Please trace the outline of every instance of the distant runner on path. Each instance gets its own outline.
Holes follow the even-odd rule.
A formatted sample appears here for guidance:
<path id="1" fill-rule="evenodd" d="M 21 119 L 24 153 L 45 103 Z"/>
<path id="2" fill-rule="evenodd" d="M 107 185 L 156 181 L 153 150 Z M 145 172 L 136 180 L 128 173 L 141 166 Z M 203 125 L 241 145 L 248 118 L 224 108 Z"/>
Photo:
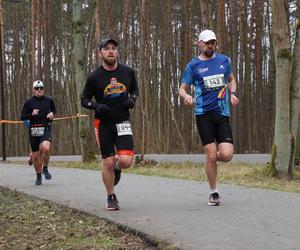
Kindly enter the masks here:
<path id="1" fill-rule="evenodd" d="M 30 144 L 32 152 L 28 161 L 29 165 L 32 164 L 34 165 L 36 173 L 36 178 L 35 185 L 42 185 L 42 172 L 48 181 L 52 178 L 52 177 L 48 170 L 48 165 L 50 156 L 51 140 L 52 142 L 51 126 L 56 110 L 54 102 L 51 97 L 45 96 L 44 89 L 44 85 L 42 81 L 38 80 L 33 83 L 33 96 L 24 103 L 21 113 L 21 120 L 26 121 L 26 125 L 29 129 L 29 136 Z"/>

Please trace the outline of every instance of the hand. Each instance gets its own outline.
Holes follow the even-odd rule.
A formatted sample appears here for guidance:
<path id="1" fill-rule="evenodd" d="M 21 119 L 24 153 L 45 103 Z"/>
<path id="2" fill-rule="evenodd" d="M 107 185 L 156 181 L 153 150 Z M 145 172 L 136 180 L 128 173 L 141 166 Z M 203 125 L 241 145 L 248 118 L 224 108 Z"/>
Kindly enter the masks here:
<path id="1" fill-rule="evenodd" d="M 49 120 L 53 120 L 54 116 L 53 112 L 49 112 L 51 113 L 48 113 L 47 117 Z"/>
<path id="2" fill-rule="evenodd" d="M 133 98 L 129 97 L 129 98 L 125 100 L 122 104 L 122 107 L 129 109 L 133 109 L 135 105 L 135 100 Z"/>
<path id="3" fill-rule="evenodd" d="M 230 97 L 231 103 L 232 105 L 236 105 L 239 104 L 239 99 L 236 93 L 232 92 L 231 94 L 230 92 Z"/>
<path id="4" fill-rule="evenodd" d="M 96 112 L 100 115 L 104 115 L 111 109 L 105 104 L 95 103 L 95 108 L 94 108 Z"/>
<path id="5" fill-rule="evenodd" d="M 184 104 L 191 107 L 195 104 L 194 103 L 193 97 L 187 94 L 184 98 Z"/>
<path id="6" fill-rule="evenodd" d="M 34 109 L 32 112 L 32 116 L 38 115 L 39 109 Z"/>

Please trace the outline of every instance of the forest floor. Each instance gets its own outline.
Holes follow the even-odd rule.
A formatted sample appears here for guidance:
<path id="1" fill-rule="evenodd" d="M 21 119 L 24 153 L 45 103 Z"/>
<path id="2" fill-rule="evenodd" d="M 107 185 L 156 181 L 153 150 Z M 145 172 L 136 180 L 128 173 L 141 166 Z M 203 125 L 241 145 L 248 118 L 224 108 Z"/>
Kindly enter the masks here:
<path id="1" fill-rule="evenodd" d="M 123 228 L 104 219 L 80 211 L 76 209 L 45 200 L 38 199 L 16 191 L 12 191 L 6 188 L 0 187 L 0 249 L 82 249 L 134 249 L 138 250 L 142 249 L 149 250 L 159 249 L 159 245 L 165 249 L 175 249 L 166 243 L 152 242 L 148 242 L 142 235 L 138 235 Z"/>

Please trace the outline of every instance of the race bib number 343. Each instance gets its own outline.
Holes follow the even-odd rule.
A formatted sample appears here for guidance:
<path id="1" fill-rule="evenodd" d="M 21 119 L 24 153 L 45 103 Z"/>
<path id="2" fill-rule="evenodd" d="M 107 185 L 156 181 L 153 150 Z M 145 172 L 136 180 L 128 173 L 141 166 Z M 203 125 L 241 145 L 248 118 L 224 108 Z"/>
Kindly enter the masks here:
<path id="1" fill-rule="evenodd" d="M 216 88 L 220 87 L 225 86 L 224 74 L 217 74 L 215 75 L 214 75 L 203 77 L 204 84 L 205 88 Z"/>
<path id="2" fill-rule="evenodd" d="M 124 121 L 124 122 L 117 124 L 116 124 L 118 136 L 128 135 L 132 135 L 131 123 L 130 125 L 129 121 Z"/>

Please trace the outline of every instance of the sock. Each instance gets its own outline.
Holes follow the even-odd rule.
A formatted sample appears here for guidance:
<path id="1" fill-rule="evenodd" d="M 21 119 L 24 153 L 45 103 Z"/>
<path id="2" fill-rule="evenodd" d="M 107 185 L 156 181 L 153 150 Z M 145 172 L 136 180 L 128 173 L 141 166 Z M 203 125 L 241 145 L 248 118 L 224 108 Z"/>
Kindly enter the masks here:
<path id="1" fill-rule="evenodd" d="M 110 199 L 116 195 L 113 193 L 112 194 L 108 194 L 107 198 L 108 196 L 108 199 Z"/>
<path id="2" fill-rule="evenodd" d="M 210 188 L 210 194 L 214 193 L 218 193 L 218 192 L 217 188 Z"/>
<path id="3" fill-rule="evenodd" d="M 37 177 L 41 177 L 41 173 L 37 173 Z"/>
<path id="4" fill-rule="evenodd" d="M 48 167 L 47 166 L 43 166 L 43 170 L 47 170 Z"/>

